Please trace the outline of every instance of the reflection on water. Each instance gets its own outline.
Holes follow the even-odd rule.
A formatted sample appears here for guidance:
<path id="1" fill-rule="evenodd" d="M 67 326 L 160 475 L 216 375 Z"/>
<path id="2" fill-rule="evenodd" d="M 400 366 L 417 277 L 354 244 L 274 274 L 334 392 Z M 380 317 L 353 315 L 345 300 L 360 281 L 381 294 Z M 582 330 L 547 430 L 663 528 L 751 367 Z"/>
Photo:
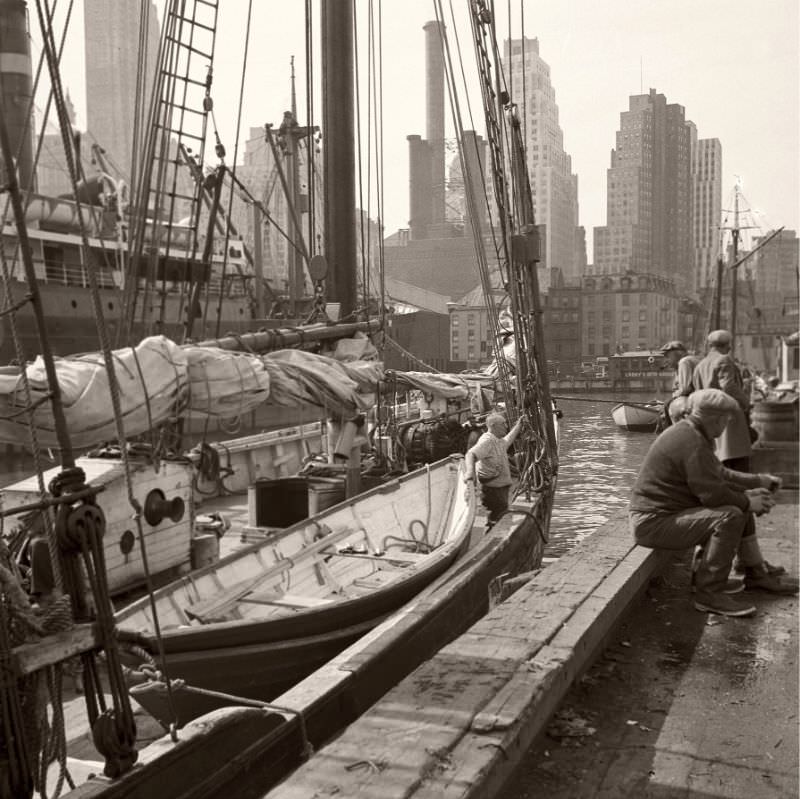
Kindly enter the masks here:
<path id="1" fill-rule="evenodd" d="M 610 518 L 626 508 L 629 494 L 642 460 L 656 434 L 626 432 L 617 427 L 611 418 L 612 396 L 601 399 L 559 401 L 558 405 L 563 413 L 560 430 L 560 467 L 550 532 L 550 541 L 545 554 L 546 558 L 556 558 Z"/>

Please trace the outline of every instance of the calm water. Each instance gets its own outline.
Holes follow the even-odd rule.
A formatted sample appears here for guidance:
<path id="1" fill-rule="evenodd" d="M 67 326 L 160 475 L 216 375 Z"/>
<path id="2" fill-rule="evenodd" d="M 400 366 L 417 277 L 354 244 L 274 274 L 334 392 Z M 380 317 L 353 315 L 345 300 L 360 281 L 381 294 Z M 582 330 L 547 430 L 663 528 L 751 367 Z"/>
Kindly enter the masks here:
<path id="1" fill-rule="evenodd" d="M 654 438 L 654 434 L 631 433 L 618 429 L 611 418 L 611 407 L 620 398 L 598 396 L 594 401 L 559 400 L 558 404 L 563 413 L 560 432 L 561 462 L 549 542 L 545 558 L 556 558 L 627 505 L 629 491 L 644 455 Z M 0 487 L 32 474 L 32 463 L 23 464 L 17 461 L 0 464 Z M 648 396 L 637 398 L 642 401 L 653 398 Z"/>
<path id="2" fill-rule="evenodd" d="M 609 395 L 590 401 L 559 400 L 558 405 L 563 413 L 560 431 L 560 468 L 550 533 L 550 541 L 545 553 L 546 558 L 557 557 L 627 506 L 629 491 L 635 479 L 640 464 L 656 434 L 632 433 L 617 428 L 611 417 L 611 409 L 618 400 Z M 640 400 L 653 399 L 649 396 L 636 398 Z"/>

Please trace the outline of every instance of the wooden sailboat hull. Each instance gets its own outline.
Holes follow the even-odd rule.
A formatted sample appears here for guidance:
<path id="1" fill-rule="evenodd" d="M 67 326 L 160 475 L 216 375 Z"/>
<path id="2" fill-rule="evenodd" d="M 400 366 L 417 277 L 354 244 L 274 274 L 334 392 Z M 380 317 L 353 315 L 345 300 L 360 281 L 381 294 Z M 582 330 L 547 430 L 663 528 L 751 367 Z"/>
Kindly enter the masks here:
<path id="1" fill-rule="evenodd" d="M 238 551 L 157 591 L 154 596 L 161 630 L 160 642 L 155 635 L 148 597 L 123 609 L 116 615 L 121 639 L 131 638 L 155 655 L 163 649 L 169 678 L 184 680 L 189 686 L 265 701 L 299 681 L 415 596 L 449 568 L 468 546 L 474 515 L 474 501 L 460 476 L 460 457 L 451 457 L 328 509 L 269 538 Z M 415 548 L 426 549 L 414 534 L 425 530 L 430 552 L 413 552 Z M 185 703 L 180 723 L 197 716 Z M 137 689 L 137 699 L 147 707 L 147 687 Z"/>
<path id="2" fill-rule="evenodd" d="M 612 408 L 612 417 L 614 421 L 620 428 L 633 432 L 655 432 L 658 422 L 659 415 L 663 406 L 661 403 L 644 404 L 634 403 L 620 403 Z"/>
<path id="3" fill-rule="evenodd" d="M 167 735 L 142 750 L 135 769 L 114 782 L 94 777 L 68 794 L 68 799 L 128 799 L 156 796 L 204 799 L 226 794 L 243 798 L 260 797 L 303 761 L 310 747 L 317 747 L 355 718 L 414 668 L 460 634 L 489 610 L 491 596 L 500 580 L 540 566 L 544 543 L 543 531 L 548 527 L 552 495 L 548 494 L 529 503 L 519 502 L 486 534 L 482 517 L 476 520 L 469 549 L 413 599 L 292 688 L 275 698 L 273 708 L 293 711 L 279 713 L 284 724 L 254 731 L 251 721 L 231 724 L 231 719 L 250 719 L 250 713 L 270 714 L 240 707 L 222 707 L 189 723 L 179 733 L 177 743 Z M 221 698 L 204 696 L 210 707 Z M 236 745 L 242 747 L 236 756 L 230 755 Z M 187 786 L 186 774 L 191 774 L 191 783 Z"/>

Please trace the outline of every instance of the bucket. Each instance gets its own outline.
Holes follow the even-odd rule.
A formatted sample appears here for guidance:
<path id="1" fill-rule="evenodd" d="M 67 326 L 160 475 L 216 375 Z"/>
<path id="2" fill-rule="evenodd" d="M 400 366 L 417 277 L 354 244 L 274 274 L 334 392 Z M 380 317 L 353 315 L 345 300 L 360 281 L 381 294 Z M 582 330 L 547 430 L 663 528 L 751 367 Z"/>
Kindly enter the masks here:
<path id="1" fill-rule="evenodd" d="M 798 419 L 797 402 L 763 401 L 755 404 L 752 413 L 751 419 L 753 427 L 759 432 L 758 445 L 773 444 L 790 444 L 797 447 L 798 439 Z"/>
<path id="2" fill-rule="evenodd" d="M 191 541 L 191 565 L 192 569 L 198 569 L 213 563 L 219 558 L 219 537 L 214 533 L 194 536 Z"/>
<path id="3" fill-rule="evenodd" d="M 340 502 L 344 501 L 345 497 L 345 481 L 339 478 L 311 478 L 308 484 L 308 515 L 312 516 Z"/>
<path id="4" fill-rule="evenodd" d="M 308 480 L 304 477 L 290 477 L 274 479 L 259 479 L 248 489 L 250 516 L 249 522 L 250 526 L 285 528 L 308 517 Z"/>

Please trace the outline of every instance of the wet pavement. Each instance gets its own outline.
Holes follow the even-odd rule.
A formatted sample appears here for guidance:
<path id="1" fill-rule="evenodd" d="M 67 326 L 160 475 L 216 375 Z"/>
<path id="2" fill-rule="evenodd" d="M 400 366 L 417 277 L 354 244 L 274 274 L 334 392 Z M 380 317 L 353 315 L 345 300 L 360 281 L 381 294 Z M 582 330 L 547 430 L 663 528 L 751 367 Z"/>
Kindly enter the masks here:
<path id="1" fill-rule="evenodd" d="M 650 586 L 615 632 L 603 654 L 567 696 L 546 731 L 523 757 L 519 769 L 499 796 L 503 799 L 589 799 L 678 799 L 757 799 L 798 798 L 798 598 L 747 592 L 759 609 L 755 618 L 730 619 L 695 611 L 689 593 L 689 554 L 676 558 Z M 792 575 L 798 575 L 798 511 L 796 490 L 784 490 L 774 511 L 758 520 L 758 534 L 766 560 L 784 565 Z"/>

